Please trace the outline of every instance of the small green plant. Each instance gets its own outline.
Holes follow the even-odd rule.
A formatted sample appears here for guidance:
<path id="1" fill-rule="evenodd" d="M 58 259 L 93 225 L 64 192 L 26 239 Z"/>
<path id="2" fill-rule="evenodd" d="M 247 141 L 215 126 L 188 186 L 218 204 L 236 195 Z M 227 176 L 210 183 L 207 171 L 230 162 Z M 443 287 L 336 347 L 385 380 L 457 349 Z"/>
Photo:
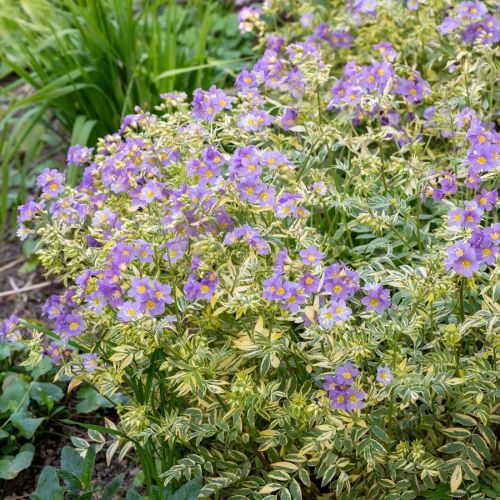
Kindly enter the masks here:
<path id="1" fill-rule="evenodd" d="M 89 447 L 83 457 L 73 448 L 69 446 L 65 446 L 62 450 L 60 468 L 49 466 L 44 467 L 38 481 L 37 489 L 32 493 L 31 500 L 61 500 L 65 498 L 77 498 L 81 500 L 92 498 L 94 494 L 100 493 L 99 498 L 106 499 L 112 499 L 115 494 L 122 484 L 124 477 L 123 473 L 118 475 L 103 489 L 92 485 L 96 455 L 96 450 L 94 446 Z"/>
<path id="2" fill-rule="evenodd" d="M 2 367 L 0 374 L 1 387 L 0 400 L 0 440 L 1 444 L 0 465 L 0 479 L 9 480 L 14 478 L 20 472 L 30 466 L 35 452 L 35 447 L 30 442 L 43 423 L 52 418 L 64 410 L 64 405 L 59 404 L 63 398 L 64 393 L 60 386 L 55 384 L 44 381 L 47 375 L 53 368 L 49 359 L 43 359 L 29 370 L 12 367 L 12 361 L 23 349 L 22 345 L 14 343 L 0 342 L 0 363 Z"/>

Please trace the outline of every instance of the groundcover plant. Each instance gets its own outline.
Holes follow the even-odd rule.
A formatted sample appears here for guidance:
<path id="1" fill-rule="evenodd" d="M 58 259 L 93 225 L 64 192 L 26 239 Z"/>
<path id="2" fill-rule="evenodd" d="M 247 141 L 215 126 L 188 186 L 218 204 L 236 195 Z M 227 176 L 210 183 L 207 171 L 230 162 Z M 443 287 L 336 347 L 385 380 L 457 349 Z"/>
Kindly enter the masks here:
<path id="1" fill-rule="evenodd" d="M 3 327 L 3 336 L 18 338 L 20 328 L 32 351 L 27 364 L 49 355 L 73 381 L 72 387 L 88 381 L 104 394 L 124 393 L 128 402 L 117 406 L 120 420 L 110 432 L 118 446 L 133 446 L 142 466 L 149 497 L 161 497 L 162 487 L 175 488 L 201 477 L 201 496 L 240 498 L 314 498 L 324 494 L 339 498 L 495 498 L 484 482 L 497 460 L 499 295 L 497 257 L 500 240 L 497 199 L 500 134 L 496 131 L 500 29 L 495 2 L 388 1 L 363 0 L 346 2 L 270 2 L 240 11 L 240 28 L 257 33 L 262 55 L 255 65 L 237 75 L 234 93 L 213 87 L 197 90 L 190 104 L 182 93 L 169 93 L 154 114 L 140 109 L 125 119 L 119 131 L 100 140 L 94 149 L 71 148 L 68 162 L 82 165 L 82 181 L 73 188 L 60 173 L 47 169 L 37 179 L 42 195 L 19 209 L 20 238 L 38 237 L 38 255 L 48 272 L 61 276 L 68 289 L 43 307 L 49 326 L 12 319 Z"/>

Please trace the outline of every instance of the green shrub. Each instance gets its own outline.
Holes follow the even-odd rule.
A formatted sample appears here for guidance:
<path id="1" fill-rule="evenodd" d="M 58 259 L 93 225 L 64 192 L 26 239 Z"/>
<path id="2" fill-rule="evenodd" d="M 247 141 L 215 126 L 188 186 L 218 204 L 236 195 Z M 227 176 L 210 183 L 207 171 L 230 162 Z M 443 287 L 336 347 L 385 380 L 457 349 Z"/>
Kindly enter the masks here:
<path id="1" fill-rule="evenodd" d="M 62 363 L 61 373 L 73 376 L 73 386 L 88 380 L 104 394 L 125 393 L 130 401 L 118 407 L 120 425 L 108 430 L 120 447 L 131 442 L 141 463 L 149 498 L 160 498 L 162 487 L 176 488 L 197 477 L 203 480 L 200 496 L 261 499 L 314 497 L 410 499 L 424 496 L 487 498 L 497 483 L 491 469 L 497 464 L 499 287 L 497 259 L 500 230 L 497 207 L 499 135 L 493 125 L 498 86 L 494 45 L 483 4 L 458 6 L 450 15 L 458 16 L 457 34 L 440 35 L 445 17 L 441 2 L 431 0 L 416 10 L 397 3 L 349 2 L 345 11 L 323 2 L 293 3 L 267 2 L 263 15 L 255 8 L 240 13 L 241 28 L 261 30 L 263 55 L 251 70 L 238 74 L 234 98 L 215 87 L 196 91 L 190 107 L 182 94 L 168 94 L 156 115 L 140 110 L 125 119 L 118 133 L 100 140 L 94 151 L 75 147 L 70 155 L 85 168 L 81 184 L 72 188 L 59 173 L 47 170 L 39 176 L 40 199 L 20 209 L 20 237 L 39 236 L 39 256 L 44 266 L 68 284 L 66 292 L 50 300 L 44 309 L 54 326 L 27 325 L 32 363 L 45 354 Z M 467 39 L 470 15 L 482 22 Z"/>

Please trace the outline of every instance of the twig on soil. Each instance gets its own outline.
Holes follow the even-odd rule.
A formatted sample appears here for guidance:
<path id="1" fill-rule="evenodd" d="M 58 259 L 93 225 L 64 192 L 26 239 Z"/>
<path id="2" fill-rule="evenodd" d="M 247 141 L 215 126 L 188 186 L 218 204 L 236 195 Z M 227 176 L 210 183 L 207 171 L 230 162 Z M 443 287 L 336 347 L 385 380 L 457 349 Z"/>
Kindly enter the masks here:
<path id="1" fill-rule="evenodd" d="M 0 267 L 0 273 L 1 273 L 10 269 L 16 266 L 24 261 L 26 259 L 22 256 L 15 259 Z"/>
<path id="2" fill-rule="evenodd" d="M 46 287 L 51 285 L 55 283 L 54 281 L 47 281 L 40 283 L 36 284 L 25 287 L 7 291 L 3 292 L 0 292 L 0 297 L 4 297 L 12 295 L 20 294 L 34 290 Z"/>

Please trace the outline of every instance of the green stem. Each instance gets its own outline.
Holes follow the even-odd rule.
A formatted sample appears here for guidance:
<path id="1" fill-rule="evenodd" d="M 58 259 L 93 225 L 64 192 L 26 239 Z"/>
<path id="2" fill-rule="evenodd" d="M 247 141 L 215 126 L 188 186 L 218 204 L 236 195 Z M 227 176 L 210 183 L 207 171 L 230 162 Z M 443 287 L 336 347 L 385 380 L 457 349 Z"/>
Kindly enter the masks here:
<path id="1" fill-rule="evenodd" d="M 464 299 L 464 295 L 465 279 L 462 277 L 460 280 L 459 301 L 459 312 L 460 320 L 462 323 L 465 319 Z"/>

